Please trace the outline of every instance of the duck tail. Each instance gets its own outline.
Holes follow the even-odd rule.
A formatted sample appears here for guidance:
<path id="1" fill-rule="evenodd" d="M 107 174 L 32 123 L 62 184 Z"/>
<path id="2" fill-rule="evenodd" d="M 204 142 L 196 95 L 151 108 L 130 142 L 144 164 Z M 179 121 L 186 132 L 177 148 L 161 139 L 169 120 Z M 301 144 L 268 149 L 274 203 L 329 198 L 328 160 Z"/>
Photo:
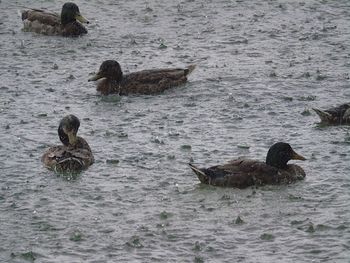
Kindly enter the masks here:
<path id="1" fill-rule="evenodd" d="M 84 168 L 84 163 L 79 158 L 73 157 L 65 157 L 67 158 L 62 158 L 62 159 L 58 161 L 54 168 L 55 171 L 58 172 L 62 173 L 63 172 L 74 173 L 82 171 Z"/>
<path id="2" fill-rule="evenodd" d="M 28 17 L 29 10 L 22 10 L 19 14 L 21 17 L 22 21 L 26 20 Z"/>
<path id="3" fill-rule="evenodd" d="M 185 76 L 190 75 L 188 74 L 192 74 L 191 73 L 196 67 L 196 65 L 194 64 L 190 65 L 184 70 L 184 72 Z"/>
<path id="4" fill-rule="evenodd" d="M 189 165 L 192 170 L 197 176 L 200 181 L 201 182 L 207 184 L 208 184 L 209 179 L 207 175 L 200 169 L 190 163 L 189 164 Z"/>
<path id="5" fill-rule="evenodd" d="M 314 108 L 312 108 L 317 114 L 320 118 L 322 123 L 323 122 L 330 122 L 332 117 L 331 114 L 328 113 L 324 111 Z"/>

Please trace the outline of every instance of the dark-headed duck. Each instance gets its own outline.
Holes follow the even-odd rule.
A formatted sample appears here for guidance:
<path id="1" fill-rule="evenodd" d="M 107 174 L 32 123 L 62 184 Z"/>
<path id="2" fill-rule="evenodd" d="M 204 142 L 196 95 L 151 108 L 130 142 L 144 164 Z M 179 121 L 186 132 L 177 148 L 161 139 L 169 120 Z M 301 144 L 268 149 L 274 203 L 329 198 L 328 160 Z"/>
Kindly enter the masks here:
<path id="1" fill-rule="evenodd" d="M 201 182 L 202 183 L 217 186 L 228 187 L 245 188 L 254 185 L 278 184 L 289 183 L 301 180 L 305 177 L 305 172 L 300 166 L 293 164 L 286 164 L 290 160 L 306 160 L 305 158 L 295 152 L 288 143 L 280 142 L 272 145 L 267 154 L 266 162 L 241 158 L 229 162 L 223 165 L 219 165 L 207 168 L 198 168 L 191 164 L 189 164 L 191 168 L 196 174 Z"/>
<path id="2" fill-rule="evenodd" d="M 68 37 L 74 37 L 82 35 L 87 33 L 86 28 L 80 23 L 88 23 L 90 22 L 81 15 L 78 6 L 74 3 L 68 2 L 63 5 L 62 10 L 60 15 L 43 10 L 35 9 L 31 9 L 22 11 L 22 19 L 24 23 L 24 31 L 31 31 L 42 34 L 51 35 L 60 35 Z"/>
<path id="3" fill-rule="evenodd" d="M 101 65 L 97 74 L 88 80 L 90 81 L 94 81 L 104 78 L 97 84 L 97 89 L 102 95 L 115 94 L 123 95 L 136 94 L 152 95 L 161 93 L 167 89 L 184 83 L 187 81 L 187 77 L 194 69 L 196 65 L 191 65 L 186 68 L 153 69 L 149 70 L 144 70 L 124 75 L 118 62 L 114 60 L 106 60 Z"/>

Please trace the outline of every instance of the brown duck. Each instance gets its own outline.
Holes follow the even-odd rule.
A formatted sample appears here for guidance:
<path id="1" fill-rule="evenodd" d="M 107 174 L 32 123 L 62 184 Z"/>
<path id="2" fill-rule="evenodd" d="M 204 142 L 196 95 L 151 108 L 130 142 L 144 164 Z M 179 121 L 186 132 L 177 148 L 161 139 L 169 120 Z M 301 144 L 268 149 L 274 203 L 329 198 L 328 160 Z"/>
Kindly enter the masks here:
<path id="1" fill-rule="evenodd" d="M 196 174 L 201 182 L 202 183 L 217 186 L 228 187 L 245 188 L 253 185 L 280 184 L 289 183 L 301 180 L 305 177 L 305 173 L 300 166 L 293 164 L 287 164 L 288 161 L 292 159 L 299 160 L 306 160 L 306 159 L 294 151 L 289 144 L 282 142 L 272 145 L 267 154 L 266 162 L 241 158 L 231 161 L 223 165 L 219 165 L 207 168 L 198 168 L 191 164 L 189 164 L 191 168 Z"/>
<path id="2" fill-rule="evenodd" d="M 22 11 L 22 18 L 24 25 L 23 31 L 31 31 L 42 34 L 51 35 L 60 35 L 68 37 L 73 37 L 82 35 L 87 33 L 86 28 L 80 23 L 89 23 L 89 21 L 82 16 L 77 5 L 70 2 L 68 2 L 63 5 L 62 10 L 60 15 L 43 10 L 35 9 L 31 9 Z"/>
<path id="3" fill-rule="evenodd" d="M 94 162 L 94 158 L 91 150 L 86 140 L 81 137 L 77 136 L 77 133 L 80 125 L 80 121 L 76 116 L 72 115 L 67 115 L 60 121 L 58 129 L 58 134 L 61 141 L 63 145 L 50 147 L 42 156 L 42 161 L 46 167 L 57 172 L 62 173 L 76 173 L 86 169 Z"/>
<path id="4" fill-rule="evenodd" d="M 118 62 L 114 60 L 106 60 L 101 65 L 97 74 L 88 80 L 90 81 L 94 81 L 104 78 L 97 84 L 97 89 L 102 95 L 115 94 L 123 95 L 136 94 L 152 95 L 161 93 L 167 89 L 184 83 L 187 81 L 187 77 L 194 69 L 196 65 L 191 65 L 186 68 L 155 69 L 139 71 L 124 75 Z"/>
<path id="5" fill-rule="evenodd" d="M 350 123 L 350 103 L 346 103 L 348 104 L 343 104 L 339 106 L 331 108 L 326 110 L 322 110 L 314 108 L 313 109 L 321 119 L 321 124 L 336 125 L 349 125 Z"/>

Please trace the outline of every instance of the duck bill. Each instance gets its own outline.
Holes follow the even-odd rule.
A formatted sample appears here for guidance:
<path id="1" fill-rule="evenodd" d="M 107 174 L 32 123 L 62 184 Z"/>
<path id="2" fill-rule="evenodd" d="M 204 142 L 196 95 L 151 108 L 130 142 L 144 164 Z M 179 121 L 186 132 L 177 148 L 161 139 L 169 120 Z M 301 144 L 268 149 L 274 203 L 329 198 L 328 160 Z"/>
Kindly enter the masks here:
<path id="1" fill-rule="evenodd" d="M 87 80 L 90 81 L 96 81 L 104 77 L 99 73 L 96 74 Z"/>
<path id="2" fill-rule="evenodd" d="M 291 159 L 296 160 L 302 160 L 302 161 L 306 160 L 306 158 L 300 155 L 295 152 L 294 151 Z"/>
<path id="3" fill-rule="evenodd" d="M 72 132 L 69 132 L 67 133 L 68 137 L 70 146 L 71 145 L 75 145 L 75 144 L 77 141 L 77 137 L 75 132 L 73 130 Z"/>
<path id="4" fill-rule="evenodd" d="M 75 16 L 75 19 L 82 23 L 87 23 L 87 24 L 90 22 L 79 13 Z"/>

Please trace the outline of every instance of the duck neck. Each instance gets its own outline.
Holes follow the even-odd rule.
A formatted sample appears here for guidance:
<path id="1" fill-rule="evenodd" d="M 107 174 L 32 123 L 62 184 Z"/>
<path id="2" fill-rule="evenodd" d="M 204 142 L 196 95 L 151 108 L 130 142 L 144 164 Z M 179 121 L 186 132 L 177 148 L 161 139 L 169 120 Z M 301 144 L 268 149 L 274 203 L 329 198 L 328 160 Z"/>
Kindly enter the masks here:
<path id="1" fill-rule="evenodd" d="M 266 164 L 274 167 L 280 169 L 286 169 L 287 167 L 287 161 L 282 159 L 277 156 L 271 155 L 271 154 L 267 156 L 266 160 Z"/>
<path id="2" fill-rule="evenodd" d="M 69 139 L 68 135 L 64 132 L 62 127 L 60 126 L 58 129 L 58 133 L 60 140 L 63 144 L 63 145 L 68 146 L 69 144 Z"/>
<path id="3" fill-rule="evenodd" d="M 111 93 L 118 93 L 119 95 L 120 91 L 120 86 L 121 80 L 112 79 L 114 80 L 110 80 L 109 83 L 109 89 Z"/>
<path id="4" fill-rule="evenodd" d="M 70 15 L 69 15 L 66 13 L 62 13 L 61 16 L 61 23 L 62 25 L 66 25 L 68 24 L 76 21 L 76 19 Z"/>
<path id="5" fill-rule="evenodd" d="M 119 86 L 121 82 L 121 80 L 114 79 L 110 79 L 112 80 L 109 80 L 110 85 L 114 87 L 117 86 Z"/>

